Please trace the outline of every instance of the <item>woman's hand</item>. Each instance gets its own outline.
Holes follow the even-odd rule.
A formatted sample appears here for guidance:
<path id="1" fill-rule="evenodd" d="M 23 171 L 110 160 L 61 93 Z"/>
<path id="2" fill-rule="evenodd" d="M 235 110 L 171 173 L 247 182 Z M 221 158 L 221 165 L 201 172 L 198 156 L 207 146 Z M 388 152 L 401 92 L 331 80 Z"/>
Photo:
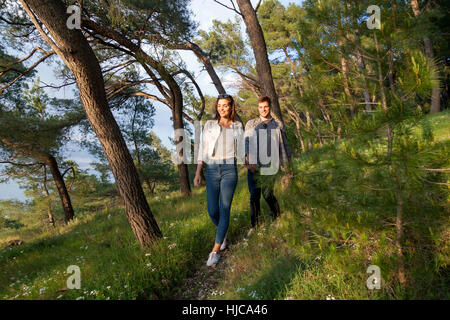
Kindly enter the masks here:
<path id="1" fill-rule="evenodd" d="M 194 179 L 193 182 L 195 187 L 199 187 L 201 184 L 201 178 L 200 174 L 196 174 Z"/>

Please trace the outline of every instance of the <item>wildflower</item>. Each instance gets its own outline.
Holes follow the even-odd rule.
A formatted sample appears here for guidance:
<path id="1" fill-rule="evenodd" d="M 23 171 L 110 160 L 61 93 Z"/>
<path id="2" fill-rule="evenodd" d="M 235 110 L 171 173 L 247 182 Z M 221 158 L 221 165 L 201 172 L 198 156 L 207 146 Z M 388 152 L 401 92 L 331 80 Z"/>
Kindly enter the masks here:
<path id="1" fill-rule="evenodd" d="M 147 263 L 146 265 L 147 267 L 151 267 L 153 265 L 151 263 Z"/>
<path id="2" fill-rule="evenodd" d="M 151 253 L 146 253 L 145 256 L 147 257 L 151 255 Z"/>
<path id="3" fill-rule="evenodd" d="M 109 290 L 111 287 L 112 286 L 109 286 L 105 287 Z"/>
<path id="4" fill-rule="evenodd" d="M 176 243 L 173 243 L 167 247 L 170 249 L 173 249 L 176 245 Z"/>
<path id="5" fill-rule="evenodd" d="M 331 295 L 327 295 L 326 300 L 335 300 L 335 298 Z"/>

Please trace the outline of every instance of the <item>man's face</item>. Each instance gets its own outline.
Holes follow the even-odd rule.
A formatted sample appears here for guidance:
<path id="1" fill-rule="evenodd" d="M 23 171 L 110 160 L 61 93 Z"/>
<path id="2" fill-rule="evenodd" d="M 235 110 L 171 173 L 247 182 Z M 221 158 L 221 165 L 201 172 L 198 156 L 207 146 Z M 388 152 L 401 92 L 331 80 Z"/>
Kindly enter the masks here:
<path id="1" fill-rule="evenodd" d="M 258 107 L 259 115 L 262 117 L 267 118 L 267 117 L 270 113 L 270 109 L 268 101 L 266 101 L 258 103 Z"/>

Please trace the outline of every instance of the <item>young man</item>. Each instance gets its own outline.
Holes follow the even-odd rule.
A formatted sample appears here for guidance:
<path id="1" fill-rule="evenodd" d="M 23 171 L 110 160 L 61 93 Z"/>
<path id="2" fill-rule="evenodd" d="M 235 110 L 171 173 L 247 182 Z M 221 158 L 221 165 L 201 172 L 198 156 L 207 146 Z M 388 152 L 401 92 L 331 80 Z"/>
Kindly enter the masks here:
<path id="1" fill-rule="evenodd" d="M 273 219 L 280 215 L 280 210 L 278 202 L 273 193 L 274 183 L 273 176 L 261 174 L 261 168 L 268 166 L 261 164 L 260 153 L 261 146 L 264 152 L 267 150 L 269 158 L 272 149 L 271 142 L 271 134 L 277 134 L 279 143 L 279 159 L 281 164 L 285 165 L 287 161 L 289 165 L 290 176 L 292 176 L 292 164 L 291 155 L 283 125 L 281 122 L 275 120 L 270 114 L 271 101 L 269 97 L 263 96 L 258 99 L 258 107 L 259 117 L 248 121 L 245 128 L 245 149 L 248 184 L 250 196 L 251 223 L 254 228 L 258 223 L 260 212 L 260 198 L 262 193 L 271 210 Z"/>

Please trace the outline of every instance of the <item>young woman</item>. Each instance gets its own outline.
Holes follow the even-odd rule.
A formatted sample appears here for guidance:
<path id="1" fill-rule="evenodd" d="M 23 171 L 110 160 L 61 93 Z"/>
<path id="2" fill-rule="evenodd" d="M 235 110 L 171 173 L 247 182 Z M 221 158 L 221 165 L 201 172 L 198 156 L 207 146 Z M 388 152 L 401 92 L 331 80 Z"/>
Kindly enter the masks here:
<path id="1" fill-rule="evenodd" d="M 228 229 L 231 205 L 238 178 L 236 163 L 236 153 L 237 143 L 243 137 L 243 127 L 241 122 L 235 120 L 235 107 L 233 98 L 229 95 L 226 94 L 218 96 L 215 107 L 215 119 L 207 121 L 204 127 L 200 149 L 198 163 L 196 173 L 194 180 L 194 186 L 200 186 L 201 179 L 200 175 L 204 161 L 206 164 L 206 181 L 207 207 L 209 215 L 213 223 L 217 228 L 215 243 L 207 262 L 207 266 L 211 266 L 217 264 L 220 259 L 219 251 L 225 249 L 227 245 L 226 240 L 226 234 Z"/>

